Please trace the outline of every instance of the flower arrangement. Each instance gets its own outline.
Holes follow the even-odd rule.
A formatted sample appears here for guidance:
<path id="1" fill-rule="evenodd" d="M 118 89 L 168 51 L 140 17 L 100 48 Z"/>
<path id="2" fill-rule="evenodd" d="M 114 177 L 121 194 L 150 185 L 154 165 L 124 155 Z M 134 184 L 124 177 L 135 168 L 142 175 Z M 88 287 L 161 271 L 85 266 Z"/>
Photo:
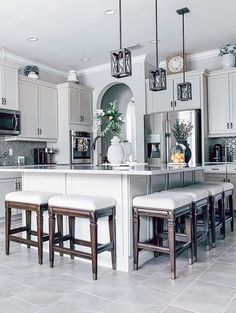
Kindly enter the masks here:
<path id="1" fill-rule="evenodd" d="M 236 55 L 236 44 L 228 44 L 222 47 L 220 47 L 219 52 L 219 56 L 222 56 L 227 54 L 231 54 Z"/>
<path id="2" fill-rule="evenodd" d="M 95 122 L 97 129 L 101 129 L 99 128 L 103 126 L 103 130 L 101 132 L 101 136 L 105 136 L 108 131 L 109 131 L 114 135 L 120 135 L 122 127 L 123 123 L 124 125 L 125 120 L 122 116 L 122 113 L 120 113 L 117 107 L 116 102 L 115 100 L 114 102 L 110 102 L 108 107 L 105 111 L 101 109 L 96 111 Z"/>
<path id="3" fill-rule="evenodd" d="M 191 134 L 191 132 L 193 128 L 193 126 L 191 122 L 179 121 L 181 120 L 177 119 L 174 124 L 171 130 L 177 142 L 182 143 L 186 141 L 187 141 L 187 139 Z"/>
<path id="4" fill-rule="evenodd" d="M 37 76 L 39 73 L 39 68 L 37 66 L 33 65 L 27 65 L 24 69 L 24 73 L 27 77 L 28 76 L 30 72 L 34 72 Z"/>

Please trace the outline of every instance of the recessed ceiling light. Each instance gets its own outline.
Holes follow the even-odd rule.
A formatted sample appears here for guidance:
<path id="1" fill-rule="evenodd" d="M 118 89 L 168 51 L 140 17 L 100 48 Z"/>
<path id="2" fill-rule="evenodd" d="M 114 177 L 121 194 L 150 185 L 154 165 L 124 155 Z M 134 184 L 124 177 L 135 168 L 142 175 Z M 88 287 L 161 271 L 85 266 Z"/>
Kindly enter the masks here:
<path id="1" fill-rule="evenodd" d="M 104 9 L 104 14 L 107 15 L 112 15 L 117 11 L 114 9 L 106 9 L 105 11 Z"/>
<path id="2" fill-rule="evenodd" d="M 87 57 L 79 59 L 84 62 L 86 62 L 90 60 L 90 58 Z"/>
<path id="3" fill-rule="evenodd" d="M 33 36 L 26 39 L 29 41 L 34 42 L 40 40 L 36 37 Z"/>

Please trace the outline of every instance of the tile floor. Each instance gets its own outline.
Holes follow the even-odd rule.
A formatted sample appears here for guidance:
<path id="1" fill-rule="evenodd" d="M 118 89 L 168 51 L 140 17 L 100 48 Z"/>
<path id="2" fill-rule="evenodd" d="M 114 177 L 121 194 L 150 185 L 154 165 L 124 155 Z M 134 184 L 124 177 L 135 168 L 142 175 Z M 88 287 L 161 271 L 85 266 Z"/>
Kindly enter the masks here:
<path id="1" fill-rule="evenodd" d="M 13 243 L 11 247 L 11 256 L 5 256 L 4 247 L 4 224 L 0 222 L 0 313 L 34 313 L 38 312 L 45 313 L 91 313 L 95 312 L 106 313 L 110 312 L 115 313 L 192 313 L 236 313 L 236 233 L 228 232 L 225 240 L 218 240 L 216 248 L 206 253 L 203 243 L 199 248 L 199 261 L 192 266 L 188 265 L 185 255 L 177 259 L 177 279 L 174 281 L 170 279 L 168 257 L 164 256 L 154 259 L 142 266 L 138 272 L 124 273 L 106 268 L 99 268 L 99 276 L 97 281 L 92 281 L 90 264 L 80 261 L 67 258 L 56 257 L 54 270 L 49 268 L 47 252 L 44 256 L 44 264 L 41 266 L 37 264 L 37 251 L 33 249 L 28 249 L 17 244 Z"/>

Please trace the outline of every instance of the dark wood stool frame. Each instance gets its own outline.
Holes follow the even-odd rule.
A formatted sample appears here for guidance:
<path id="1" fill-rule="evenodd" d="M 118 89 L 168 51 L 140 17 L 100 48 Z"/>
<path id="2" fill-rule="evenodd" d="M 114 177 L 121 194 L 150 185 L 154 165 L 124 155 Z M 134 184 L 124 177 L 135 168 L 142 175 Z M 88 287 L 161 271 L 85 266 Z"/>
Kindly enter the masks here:
<path id="1" fill-rule="evenodd" d="M 5 201 L 5 247 L 6 255 L 9 255 L 10 249 L 10 241 L 17 242 L 22 244 L 26 244 L 29 249 L 31 245 L 38 248 L 38 260 L 39 264 L 43 264 L 43 242 L 48 241 L 49 239 L 49 235 L 43 233 L 43 212 L 48 210 L 48 204 L 40 204 L 42 205 L 33 204 L 18 202 Z M 11 229 L 11 209 L 15 208 L 20 209 L 25 211 L 26 219 L 26 226 L 19 227 L 17 228 Z M 31 212 L 35 212 L 37 221 L 37 231 L 33 231 L 31 228 Z M 26 232 L 26 238 L 22 238 L 14 235 L 22 232 Z M 37 237 L 37 241 L 30 240 L 32 235 Z"/>
<path id="2" fill-rule="evenodd" d="M 62 257 L 63 253 L 70 255 L 72 259 L 76 256 L 87 259 L 92 260 L 92 267 L 93 279 L 97 280 L 97 260 L 98 254 L 105 251 L 111 251 L 112 267 L 116 271 L 116 211 L 115 206 L 94 211 L 79 209 L 74 209 L 59 207 L 49 206 L 49 251 L 50 267 L 54 267 L 54 252 L 59 252 Z M 91 241 L 82 240 L 75 238 L 75 218 L 87 218 L 90 222 L 90 235 Z M 97 219 L 108 216 L 110 242 L 105 244 L 101 244 L 97 242 L 97 232 L 98 228 Z M 63 216 L 67 216 L 69 220 L 69 234 L 63 236 Z M 75 245 L 79 245 L 89 247 L 91 248 L 91 253 L 75 250 Z M 57 215 L 59 221 L 58 226 L 59 236 L 56 236 L 55 231 L 55 216 Z M 70 248 L 64 247 L 63 242 L 70 240 Z"/>
<path id="3" fill-rule="evenodd" d="M 210 219 L 210 224 L 212 239 L 212 247 L 215 248 L 216 246 L 216 232 L 220 230 L 221 233 L 223 237 L 224 240 L 225 236 L 225 215 L 223 199 L 223 192 L 221 192 L 213 196 L 209 196 L 209 201 L 210 207 L 209 205 Z M 216 223 L 216 204 L 218 204 L 218 210 L 219 220 L 217 224 Z"/>
<path id="4" fill-rule="evenodd" d="M 223 231 L 225 234 L 226 223 L 230 222 L 231 231 L 233 232 L 234 230 L 234 216 L 233 199 L 233 189 L 231 189 L 223 192 L 223 198 L 224 214 L 224 218 L 223 225 L 224 229 Z M 229 215 L 227 217 L 227 212 L 226 208 L 228 208 Z"/>
<path id="5" fill-rule="evenodd" d="M 139 252 L 142 250 L 150 250 L 155 252 L 153 253 L 168 253 L 170 256 L 171 276 L 172 280 L 176 278 L 176 257 L 187 249 L 188 249 L 188 254 L 189 264 L 193 264 L 193 247 L 192 224 L 192 205 L 186 205 L 172 210 L 157 208 L 148 208 L 133 206 L 133 250 L 134 270 L 138 270 L 138 262 Z M 168 229 L 167 234 L 169 245 L 169 247 L 163 247 L 163 234 L 159 233 L 157 235 L 157 227 L 154 227 L 154 238 L 145 242 L 139 242 L 140 224 L 140 216 L 145 216 L 160 219 L 167 219 L 167 227 Z M 176 219 L 179 217 L 185 217 L 186 229 L 186 235 L 182 233 L 176 233 Z M 184 243 L 180 247 L 176 248 L 176 240 Z M 160 227 L 159 230 L 160 231 L 162 227 Z"/>

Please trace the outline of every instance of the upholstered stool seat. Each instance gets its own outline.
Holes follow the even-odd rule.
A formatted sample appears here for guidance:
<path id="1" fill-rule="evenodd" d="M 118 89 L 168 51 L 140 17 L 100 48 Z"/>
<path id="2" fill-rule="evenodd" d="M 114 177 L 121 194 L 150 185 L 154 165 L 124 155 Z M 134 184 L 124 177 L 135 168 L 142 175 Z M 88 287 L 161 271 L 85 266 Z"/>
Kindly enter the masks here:
<path id="1" fill-rule="evenodd" d="M 234 187 L 232 183 L 228 182 L 223 182 L 209 181 L 205 181 L 200 184 L 206 185 L 204 184 L 211 185 L 219 185 L 224 189 L 222 190 L 226 191 L 234 189 Z"/>
<path id="2" fill-rule="evenodd" d="M 192 213 L 193 231 L 194 253 L 194 261 L 197 261 L 197 243 L 206 238 L 206 249 L 209 250 L 210 246 L 209 220 L 209 192 L 203 189 L 192 188 L 191 186 L 187 186 L 182 188 L 176 188 L 165 191 L 163 193 L 173 192 L 177 194 L 186 194 L 192 198 Z M 203 223 L 197 224 L 198 220 L 198 216 L 203 219 Z"/>
<path id="3" fill-rule="evenodd" d="M 43 260 L 43 242 L 49 240 L 48 234 L 43 234 L 43 212 L 48 210 L 48 202 L 49 198 L 59 194 L 57 193 L 46 192 L 36 191 L 19 191 L 17 192 L 12 192 L 8 193 L 5 197 L 5 215 L 6 221 L 5 225 L 6 231 L 6 254 L 9 255 L 10 241 L 26 244 L 29 249 L 31 245 L 32 246 L 36 246 L 38 249 L 38 256 L 39 264 L 42 264 Z M 25 211 L 26 222 L 26 226 L 21 227 L 12 229 L 11 226 L 11 210 L 12 208 L 20 209 Z M 31 212 L 35 212 L 37 221 L 36 231 L 31 230 Z M 20 233 L 26 231 L 26 238 L 22 238 L 18 236 L 15 236 L 15 234 Z M 30 240 L 32 235 L 37 237 L 37 241 Z"/>
<path id="4" fill-rule="evenodd" d="M 59 252 L 62 257 L 63 253 L 68 254 L 73 258 L 75 256 L 92 260 L 92 265 L 93 279 L 97 280 L 97 260 L 98 254 L 105 251 L 111 251 L 112 265 L 113 269 L 116 269 L 116 240 L 115 209 L 116 203 L 115 199 L 102 197 L 82 195 L 62 195 L 60 196 L 56 196 L 49 199 L 49 232 L 50 236 L 49 241 L 49 248 L 50 266 L 54 267 L 54 252 Z M 90 241 L 78 239 L 75 236 L 75 218 L 87 218 L 90 222 Z M 110 240 L 108 243 L 103 244 L 97 243 L 97 228 L 98 230 L 97 219 L 108 216 Z M 63 222 L 63 216 L 67 216 L 69 224 L 69 234 L 64 235 Z M 91 253 L 75 249 L 75 245 L 85 246 L 91 248 Z M 58 235 L 55 234 L 55 214 L 60 221 L 60 226 Z M 64 242 L 69 240 L 70 248 L 64 247 Z"/>
<path id="5" fill-rule="evenodd" d="M 167 253 L 170 255 L 171 271 L 171 276 L 174 280 L 176 277 L 176 256 L 188 248 L 189 263 L 192 264 L 193 260 L 192 224 L 192 211 L 191 209 L 192 197 L 188 195 L 175 193 L 166 191 L 168 192 L 157 192 L 150 194 L 133 198 L 133 237 L 134 243 L 133 247 L 134 261 L 134 269 L 138 270 L 138 262 L 139 252 L 142 250 L 150 250 L 155 252 L 153 253 Z M 153 223 L 153 232 L 154 234 L 153 239 L 143 242 L 139 241 L 140 221 L 140 216 L 145 216 L 152 217 Z M 183 216 L 185 220 L 186 234 L 180 234 L 176 233 L 176 219 Z M 163 231 L 163 222 L 165 218 L 167 221 L 167 229 L 168 247 L 163 245 L 163 239 L 165 235 Z M 176 240 L 180 243 L 177 249 Z"/>

